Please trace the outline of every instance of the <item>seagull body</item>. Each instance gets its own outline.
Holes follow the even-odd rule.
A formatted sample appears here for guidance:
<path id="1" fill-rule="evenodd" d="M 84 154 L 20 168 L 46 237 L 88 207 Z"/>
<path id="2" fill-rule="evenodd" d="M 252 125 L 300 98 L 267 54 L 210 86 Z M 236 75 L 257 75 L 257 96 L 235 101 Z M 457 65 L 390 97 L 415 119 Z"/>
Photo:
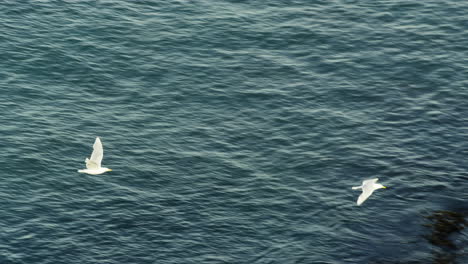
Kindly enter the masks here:
<path id="1" fill-rule="evenodd" d="M 381 188 L 386 188 L 386 187 L 378 183 L 377 184 L 378 178 L 373 178 L 375 179 L 364 180 L 361 186 L 353 187 L 351 188 L 354 190 L 362 190 L 362 194 L 359 197 L 357 201 L 357 205 L 361 205 L 365 200 L 367 200 L 374 191 Z"/>
<path id="2" fill-rule="evenodd" d="M 93 151 L 90 158 L 86 158 L 85 162 L 86 164 L 86 169 L 78 170 L 78 172 L 83 173 L 85 173 L 95 175 L 101 174 L 108 171 L 111 171 L 111 169 L 103 167 L 101 167 L 101 162 L 103 158 L 103 147 L 99 137 L 97 137 L 93 146 Z"/>

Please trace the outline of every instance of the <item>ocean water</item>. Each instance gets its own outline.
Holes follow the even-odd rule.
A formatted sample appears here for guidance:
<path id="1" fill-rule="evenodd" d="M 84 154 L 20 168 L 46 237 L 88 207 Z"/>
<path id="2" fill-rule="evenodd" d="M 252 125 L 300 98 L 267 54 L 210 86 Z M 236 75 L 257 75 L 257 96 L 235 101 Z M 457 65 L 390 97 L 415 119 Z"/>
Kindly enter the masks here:
<path id="1" fill-rule="evenodd" d="M 215 1 L 211 0 L 175 1 L 60 0 L 9 1 L 0 3 L 0 157 L 1 179 L 0 264 L 149 263 L 335 264 L 344 263 L 468 263 L 468 234 L 460 220 L 457 225 L 430 217 L 439 214 L 467 217 L 468 143 L 468 1 L 458 0 L 424 1 L 409 0 L 377 1 L 326 0 Z M 114 171 L 95 176 L 79 173 L 97 135 L 102 139 L 105 151 L 103 164 Z M 365 179 L 377 177 L 389 189 L 376 191 L 362 206 L 355 206 L 359 193 L 350 189 Z"/>

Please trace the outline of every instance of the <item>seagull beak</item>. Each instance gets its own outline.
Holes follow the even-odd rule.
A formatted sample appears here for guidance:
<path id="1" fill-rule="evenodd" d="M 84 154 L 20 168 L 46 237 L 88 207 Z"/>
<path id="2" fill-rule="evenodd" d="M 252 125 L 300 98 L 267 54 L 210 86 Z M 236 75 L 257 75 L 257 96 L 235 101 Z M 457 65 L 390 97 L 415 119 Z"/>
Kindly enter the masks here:
<path id="1" fill-rule="evenodd" d="M 108 169 L 108 171 L 112 171 L 112 169 Z"/>
<path id="2" fill-rule="evenodd" d="M 386 189 L 387 187 L 386 186 L 382 186 L 382 188 Z"/>

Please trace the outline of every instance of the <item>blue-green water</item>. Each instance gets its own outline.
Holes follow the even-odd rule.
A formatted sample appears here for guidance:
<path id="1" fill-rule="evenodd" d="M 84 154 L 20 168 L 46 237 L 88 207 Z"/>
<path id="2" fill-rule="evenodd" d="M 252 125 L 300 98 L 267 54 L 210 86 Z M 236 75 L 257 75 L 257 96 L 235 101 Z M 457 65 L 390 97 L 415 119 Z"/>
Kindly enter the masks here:
<path id="1" fill-rule="evenodd" d="M 429 243 L 425 217 L 438 210 L 467 213 L 468 145 L 468 1 L 459 0 L 427 1 L 407 0 L 381 1 L 280 1 L 201 1 L 33 0 L 29 1 L 3 1 L 0 6 L 0 162 L 1 174 L 0 263 L 116 263 L 241 263 L 245 264 L 374 263 L 436 263 L 441 253 L 453 258 L 453 263 L 467 263 L 468 232 L 452 233 L 451 237 L 458 248 L 446 249 Z M 105 150 L 103 165 L 114 171 L 96 176 L 79 174 L 97 136 L 101 137 Z M 359 193 L 350 189 L 365 179 L 376 177 L 390 189 L 377 191 L 359 208 L 355 203 Z"/>

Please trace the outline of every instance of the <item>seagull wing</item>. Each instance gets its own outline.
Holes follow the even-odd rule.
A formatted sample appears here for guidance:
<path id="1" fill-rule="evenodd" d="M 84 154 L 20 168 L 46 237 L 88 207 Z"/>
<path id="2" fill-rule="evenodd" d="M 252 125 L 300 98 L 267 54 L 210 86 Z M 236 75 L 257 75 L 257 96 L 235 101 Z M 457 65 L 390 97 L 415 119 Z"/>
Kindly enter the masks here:
<path id="1" fill-rule="evenodd" d="M 363 186 L 362 190 L 362 194 L 358 197 L 357 204 L 357 205 L 361 205 L 365 200 L 367 200 L 374 191 L 375 189 L 370 186 Z"/>
<path id="2" fill-rule="evenodd" d="M 372 184 L 371 185 L 376 183 L 378 180 L 378 178 L 373 178 L 375 179 L 364 180 L 362 184 L 363 186 L 368 184 Z"/>
<path id="3" fill-rule="evenodd" d="M 86 159 L 86 165 L 88 169 L 97 169 L 101 167 L 101 162 L 103 158 L 103 147 L 99 137 L 97 137 L 93 146 L 93 151 L 90 159 Z"/>

